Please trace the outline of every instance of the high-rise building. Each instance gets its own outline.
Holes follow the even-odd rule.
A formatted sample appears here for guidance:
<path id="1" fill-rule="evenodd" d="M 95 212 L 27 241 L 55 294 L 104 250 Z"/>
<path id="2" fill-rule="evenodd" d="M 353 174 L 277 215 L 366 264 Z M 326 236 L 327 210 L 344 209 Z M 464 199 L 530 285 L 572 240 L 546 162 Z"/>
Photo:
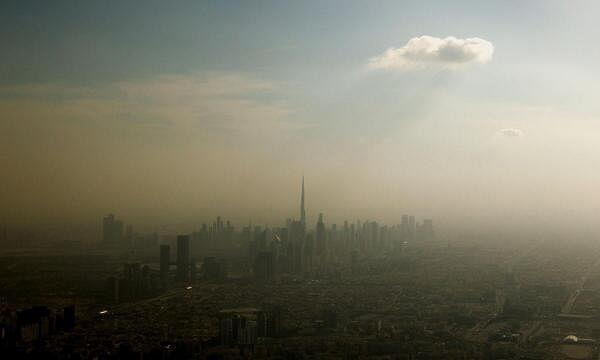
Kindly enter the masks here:
<path id="1" fill-rule="evenodd" d="M 221 345 L 239 345 L 237 346 L 251 345 L 251 346 L 255 344 L 258 336 L 258 317 L 260 313 L 260 310 L 253 308 L 241 308 L 237 309 L 232 309 L 222 310 L 219 314 L 219 334 Z"/>
<path id="2" fill-rule="evenodd" d="M 188 235 L 179 235 L 177 238 L 177 258 L 176 262 L 177 268 L 176 277 L 177 281 L 185 281 L 189 280 L 189 273 L 190 251 L 190 240 Z"/>
<path id="3" fill-rule="evenodd" d="M 409 216 L 408 224 L 409 226 L 409 239 L 412 241 L 414 241 L 416 236 L 416 224 L 415 217 L 411 215 L 412 216 Z"/>
<path id="4" fill-rule="evenodd" d="M 257 326 L 258 326 L 257 333 L 257 337 L 276 337 L 280 335 L 281 329 L 281 307 L 278 305 L 267 305 L 267 309 L 260 311 L 258 315 Z"/>
<path id="5" fill-rule="evenodd" d="M 109 214 L 103 218 L 102 236 L 104 245 L 111 246 L 122 245 L 123 233 L 123 222 L 115 218 L 114 214 Z"/>
<path id="6" fill-rule="evenodd" d="M 305 199 L 304 180 L 304 175 L 302 178 L 301 198 L 300 218 L 300 221 L 305 228 L 306 226 L 306 218 L 305 203 Z"/>
<path id="7" fill-rule="evenodd" d="M 254 275 L 258 281 L 269 281 L 273 279 L 274 275 L 274 257 L 272 252 L 264 251 L 258 254 L 256 258 L 254 269 Z"/>
<path id="8" fill-rule="evenodd" d="M 400 229 L 402 241 L 408 241 L 409 239 L 409 216 L 407 215 L 402 215 L 401 225 L 401 229 Z"/>
<path id="9" fill-rule="evenodd" d="M 205 279 L 213 281 L 219 281 L 223 280 L 227 278 L 227 264 L 223 259 L 219 260 L 214 257 L 205 257 L 202 266 L 201 271 L 203 272 Z"/>
<path id="10" fill-rule="evenodd" d="M 318 256 L 324 256 L 326 249 L 326 231 L 322 213 L 320 213 L 318 219 L 316 227 L 315 238 L 315 254 Z"/>
<path id="11" fill-rule="evenodd" d="M 288 270 L 293 273 L 301 273 L 303 270 L 305 259 L 305 248 L 306 226 L 305 192 L 304 185 L 304 177 L 302 177 L 300 207 L 300 220 L 288 220 L 286 233 L 287 235 L 286 248 L 286 252 L 285 256 L 288 261 Z"/>
<path id="12" fill-rule="evenodd" d="M 123 282 L 119 285 L 120 287 L 119 291 L 122 298 L 127 299 L 135 299 L 139 298 L 142 294 L 142 282 L 141 263 L 125 263 L 123 269 Z"/>
<path id="13" fill-rule="evenodd" d="M 304 225 L 299 221 L 291 221 L 289 225 L 288 234 L 289 241 L 288 242 L 288 253 L 287 255 L 290 260 L 290 271 L 293 273 L 301 273 L 303 269 L 304 257 L 305 229 Z"/>
<path id="14" fill-rule="evenodd" d="M 433 221 L 432 219 L 424 219 L 421 228 L 421 237 L 425 240 L 430 240 L 434 238 L 434 234 Z"/>
<path id="15" fill-rule="evenodd" d="M 302 271 L 306 273 L 312 271 L 314 267 L 314 238 L 312 234 L 307 234 L 304 243 L 302 262 Z"/>
<path id="16" fill-rule="evenodd" d="M 170 246 L 163 243 L 160 247 L 160 280 L 164 288 L 167 284 L 170 265 Z"/>

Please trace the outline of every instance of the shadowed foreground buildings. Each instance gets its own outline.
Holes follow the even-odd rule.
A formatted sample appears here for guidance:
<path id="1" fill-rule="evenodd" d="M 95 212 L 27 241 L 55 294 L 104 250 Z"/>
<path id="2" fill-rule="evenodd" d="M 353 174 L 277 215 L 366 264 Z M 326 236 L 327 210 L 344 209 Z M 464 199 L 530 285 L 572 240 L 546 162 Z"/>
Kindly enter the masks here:
<path id="1" fill-rule="evenodd" d="M 55 312 L 44 306 L 37 306 L 13 312 L 4 309 L 0 315 L 0 350 L 9 349 L 18 343 L 25 344 L 32 344 L 37 341 L 42 341 L 56 335 L 61 332 L 66 331 L 72 331 L 75 326 L 75 306 L 71 305 Z"/>
<path id="2" fill-rule="evenodd" d="M 239 231 L 219 217 L 211 226 L 201 227 L 197 235 L 178 234 L 160 237 L 161 244 L 126 247 L 98 246 L 99 255 L 60 254 L 55 257 L 34 255 L 0 258 L 1 290 L 0 343 L 2 358 L 35 358 L 34 354 L 62 358 L 140 359 L 239 358 L 282 358 L 471 359 L 593 359 L 599 356 L 600 314 L 600 247 L 594 243 L 576 246 L 560 241 L 533 241 L 525 248 L 521 242 L 462 239 L 435 241 L 432 221 L 402 216 L 399 224 L 388 226 L 375 221 L 345 222 L 340 226 L 329 225 L 324 214 L 311 227 L 291 218 L 282 227 L 246 226 Z M 63 304 L 78 304 L 67 311 Z"/>
<path id="3" fill-rule="evenodd" d="M 0 360 L 220 360 L 261 359 L 294 360 L 600 360 L 600 169 L 600 104 L 595 95 L 600 87 L 599 1 L 532 0 L 528 1 L 316 1 L 72 1 L 1 0 L 0 6 Z"/>
<path id="4" fill-rule="evenodd" d="M 47 307 L 31 307 L 15 322 L 4 316 L 0 324 L 13 338 L 3 338 L 2 352 L 11 356 L 22 352 L 41 351 L 68 357 L 75 351 L 87 358 L 113 358 L 132 357 L 185 358 L 227 354 L 237 351 L 251 357 L 269 357 L 268 353 L 302 352 L 311 351 L 310 338 L 342 335 L 342 329 L 347 329 L 342 338 L 357 336 L 352 329 L 363 327 L 353 323 L 354 311 L 347 313 L 343 302 L 353 298 L 342 290 L 354 281 L 362 281 L 381 271 L 377 259 L 404 258 L 409 246 L 433 244 L 433 223 L 429 219 L 419 224 L 414 217 L 403 217 L 400 224 L 389 226 L 372 221 L 343 222 L 343 226 L 327 224 L 325 215 L 319 214 L 316 224 L 307 224 L 305 188 L 302 179 L 299 220 L 289 218 L 282 227 L 247 226 L 237 230 L 230 222 L 219 217 L 211 224 L 204 224 L 191 234 L 136 234 L 113 215 L 107 215 L 102 222 L 102 240 L 97 249 L 100 256 L 70 260 L 60 257 L 45 264 L 44 259 L 24 257 L 24 264 L 36 260 L 46 279 L 44 296 L 35 301 L 63 301 L 74 298 L 78 300 L 81 321 L 74 327 L 74 310 L 65 310 L 59 332 Z M 26 304 L 34 300 L 30 293 L 19 297 L 9 293 L 13 303 Z M 30 265 L 7 277 L 20 278 L 31 269 Z M 34 272 L 28 281 L 40 281 Z M 367 304 L 363 298 L 356 298 L 356 304 Z M 73 277 L 68 286 L 64 280 L 68 275 Z M 70 264 L 74 267 L 69 270 L 58 270 Z M 104 337 L 112 341 L 97 341 Z"/>
<path id="5" fill-rule="evenodd" d="M 275 337 L 279 336 L 281 317 L 280 311 L 276 309 L 269 311 L 261 310 L 254 308 L 238 308 L 236 309 L 227 309 L 219 311 L 219 340 L 222 345 L 233 346 L 231 345 L 245 346 L 251 349 L 257 344 L 258 338 Z"/>

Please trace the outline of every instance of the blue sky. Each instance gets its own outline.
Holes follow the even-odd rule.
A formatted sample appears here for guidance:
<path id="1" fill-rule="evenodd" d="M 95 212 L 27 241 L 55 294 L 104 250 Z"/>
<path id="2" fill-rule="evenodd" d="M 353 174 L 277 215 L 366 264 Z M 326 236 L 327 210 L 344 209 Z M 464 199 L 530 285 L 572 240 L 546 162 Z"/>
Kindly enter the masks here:
<path id="1" fill-rule="evenodd" d="M 0 54 L 1 166 L 12 169 L 3 192 L 15 214 L 45 217 L 59 204 L 66 215 L 85 214 L 91 216 L 113 211 L 136 217 L 145 211 L 170 217 L 228 211 L 241 218 L 245 212 L 264 210 L 264 220 L 275 221 L 297 206 L 293 192 L 302 173 L 306 174 L 314 207 L 335 217 L 381 216 L 392 221 L 403 211 L 442 216 L 519 217 L 549 222 L 562 208 L 584 218 L 600 207 L 600 201 L 571 195 L 573 187 L 592 192 L 600 176 L 588 166 L 599 159 L 598 90 L 597 4 L 592 1 L 150 1 L 4 1 L 0 7 Z M 411 46 L 445 46 L 449 59 L 414 52 Z M 392 67 L 376 68 L 368 64 L 384 57 L 386 49 L 392 49 Z"/>
<path id="2" fill-rule="evenodd" d="M 2 11 L 3 69 L 12 69 L 1 80 L 26 81 L 95 81 L 126 77 L 141 77 L 163 72 L 174 73 L 207 69 L 245 71 L 267 74 L 277 78 L 288 79 L 296 73 L 321 72 L 333 65 L 345 68 L 358 66 L 368 57 L 392 45 L 401 45 L 406 39 L 425 34 L 464 37 L 476 36 L 492 39 L 495 45 L 503 50 L 499 55 L 508 60 L 532 60 L 551 52 L 555 61 L 569 61 L 571 51 L 597 55 L 597 50 L 587 48 L 585 43 L 572 41 L 573 37 L 594 37 L 593 29 L 594 21 L 587 8 L 594 2 L 575 1 L 566 6 L 562 1 L 500 1 L 494 2 L 464 1 L 460 2 L 434 1 L 319 1 L 313 2 L 247 1 L 184 1 L 168 2 L 102 1 L 91 3 L 72 1 L 10 1 L 4 3 Z"/>

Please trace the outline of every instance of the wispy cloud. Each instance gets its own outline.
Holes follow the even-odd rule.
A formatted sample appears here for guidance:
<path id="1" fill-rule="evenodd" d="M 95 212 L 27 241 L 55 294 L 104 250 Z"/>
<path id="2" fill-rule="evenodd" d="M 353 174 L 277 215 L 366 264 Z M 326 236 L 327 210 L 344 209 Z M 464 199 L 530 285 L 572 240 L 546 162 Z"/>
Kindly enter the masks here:
<path id="1" fill-rule="evenodd" d="M 34 84 L 0 88 L 0 109 L 9 107 L 25 116 L 29 112 L 40 114 L 49 119 L 74 120 L 82 122 L 108 122 L 128 126 L 167 126 L 218 132 L 260 134 L 298 127 L 288 119 L 293 112 L 289 104 L 282 100 L 278 95 L 278 85 L 272 82 L 236 73 L 214 73 L 210 72 L 181 75 L 162 75 L 151 78 L 123 81 L 92 87 L 85 87 L 60 84 Z M 32 113 L 32 117 L 38 116 Z"/>
<path id="2" fill-rule="evenodd" d="M 445 38 L 439 38 L 426 35 L 410 39 L 404 46 L 397 48 L 391 47 L 381 54 L 370 59 L 368 65 L 369 69 L 384 70 L 411 70 L 434 67 L 456 68 L 476 63 L 482 64 L 489 62 L 492 58 L 494 50 L 493 44 L 486 40 L 479 38 L 473 38 L 461 39 L 450 36 Z"/>

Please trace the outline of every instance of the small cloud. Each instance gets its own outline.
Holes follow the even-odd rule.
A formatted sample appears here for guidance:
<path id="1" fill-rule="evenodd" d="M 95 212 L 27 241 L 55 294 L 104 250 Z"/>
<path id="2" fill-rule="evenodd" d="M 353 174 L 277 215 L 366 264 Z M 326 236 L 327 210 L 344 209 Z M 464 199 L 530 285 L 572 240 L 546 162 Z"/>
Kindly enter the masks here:
<path id="1" fill-rule="evenodd" d="M 369 69 L 384 70 L 412 70 L 433 67 L 455 68 L 476 63 L 484 64 L 491 61 L 494 51 L 494 47 L 492 43 L 486 40 L 479 38 L 473 38 L 461 39 L 450 36 L 445 38 L 439 38 L 426 35 L 410 39 L 407 44 L 399 48 L 391 47 L 383 53 L 370 59 L 368 65 Z"/>
<path id="2" fill-rule="evenodd" d="M 499 133 L 505 136 L 510 137 L 520 137 L 524 135 L 524 133 L 521 129 L 513 128 L 507 128 L 499 130 Z"/>

